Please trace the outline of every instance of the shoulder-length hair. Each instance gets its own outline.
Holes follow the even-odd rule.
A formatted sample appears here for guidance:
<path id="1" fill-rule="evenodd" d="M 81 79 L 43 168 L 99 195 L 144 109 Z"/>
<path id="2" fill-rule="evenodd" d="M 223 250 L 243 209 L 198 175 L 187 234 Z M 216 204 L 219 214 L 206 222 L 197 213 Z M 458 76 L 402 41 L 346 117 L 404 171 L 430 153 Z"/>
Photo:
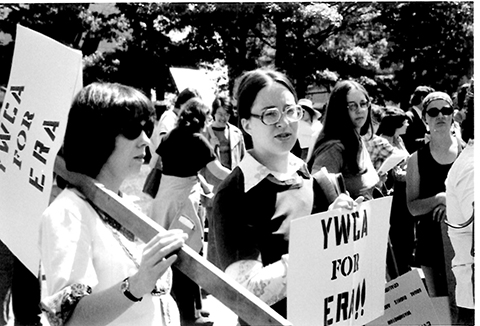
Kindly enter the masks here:
<path id="1" fill-rule="evenodd" d="M 337 83 L 333 89 L 328 100 L 323 128 L 314 145 L 314 152 L 324 143 L 331 140 L 339 140 L 345 148 L 344 159 L 346 164 L 352 173 L 356 173 L 360 172 L 359 161 L 359 156 L 362 146 L 361 140 L 359 136 L 365 135 L 373 130 L 371 118 L 371 105 L 369 105 L 367 119 L 365 123 L 360 130 L 360 135 L 357 134 L 355 127 L 350 117 L 347 102 L 347 95 L 352 90 L 357 90 L 361 92 L 365 95 L 367 101 L 372 102 L 365 88 L 357 82 L 352 80 L 344 80 Z"/>
<path id="2" fill-rule="evenodd" d="M 179 115 L 176 128 L 184 130 L 191 133 L 195 133 L 200 132 L 204 128 L 206 124 L 207 118 L 211 113 L 210 107 L 206 105 L 204 101 L 201 98 L 195 97 L 187 101 L 184 106 L 179 113 Z"/>
<path id="3" fill-rule="evenodd" d="M 61 154 L 64 158 L 67 170 L 84 174 L 93 178 L 97 177 L 101 169 L 115 149 L 116 137 L 133 128 L 137 128 L 143 122 L 154 123 L 154 117 L 155 111 L 152 102 L 140 91 L 132 87 L 114 83 L 92 83 L 81 89 L 74 99 L 69 112 L 63 147 Z"/>
<path id="4" fill-rule="evenodd" d="M 405 120 L 407 120 L 407 116 L 405 112 L 401 109 L 396 107 L 391 106 L 387 106 L 385 110 L 382 115 L 382 119 L 377 131 L 377 135 L 394 136 L 396 130 L 403 126 Z"/>
<path id="5" fill-rule="evenodd" d="M 242 127 L 242 130 L 247 150 L 253 147 L 253 142 L 250 135 L 246 133 L 241 122 L 242 119 L 250 120 L 252 107 L 259 92 L 264 88 L 269 85 L 276 83 L 280 84 L 287 88 L 293 95 L 296 104 L 298 100 L 297 94 L 292 83 L 286 75 L 280 72 L 270 69 L 256 69 L 244 73 L 239 79 L 239 83 L 234 96 L 237 101 L 238 120 L 238 125 Z"/>
<path id="6" fill-rule="evenodd" d="M 216 97 L 212 103 L 212 114 L 214 117 L 216 113 L 219 108 L 223 108 L 228 114 L 233 115 L 234 113 L 234 108 L 229 96 L 224 95 L 220 95 Z"/>

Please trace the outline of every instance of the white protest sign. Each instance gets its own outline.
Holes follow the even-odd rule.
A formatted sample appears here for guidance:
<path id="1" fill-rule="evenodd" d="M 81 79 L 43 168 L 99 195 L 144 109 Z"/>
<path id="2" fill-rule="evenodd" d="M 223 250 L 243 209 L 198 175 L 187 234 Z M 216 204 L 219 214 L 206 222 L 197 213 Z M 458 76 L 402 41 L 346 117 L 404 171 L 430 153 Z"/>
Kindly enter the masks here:
<path id="1" fill-rule="evenodd" d="M 178 90 L 180 92 L 189 87 L 197 90 L 205 103 L 210 107 L 215 97 L 215 87 L 214 83 L 208 76 L 206 71 L 197 69 L 183 68 L 169 68 L 172 75 Z"/>
<path id="2" fill-rule="evenodd" d="M 287 295 L 288 299 L 287 319 L 295 325 L 307 326 L 330 325 L 338 326 L 347 325 L 362 325 L 380 316 L 384 309 L 386 270 L 386 253 L 388 237 L 390 212 L 392 198 L 390 196 L 362 203 L 354 210 L 333 210 L 297 219 L 291 222 Z"/>
<path id="3" fill-rule="evenodd" d="M 436 325 L 440 325 L 433 303 L 429 297 L 417 270 L 413 270 L 387 283 L 385 290 L 385 311 L 384 315 L 369 323 L 368 326 L 384 326 L 392 325 L 396 326 L 407 325 L 420 325 L 425 326 Z"/>
<path id="4" fill-rule="evenodd" d="M 25 27 L 18 25 L 11 73 L 3 105 L 0 112 L 0 238 L 19 259 L 37 276 L 40 257 L 38 246 L 38 234 L 41 215 L 48 205 L 53 179 L 53 166 L 58 151 L 63 141 L 68 113 L 73 97 L 82 86 L 82 54 Z"/>

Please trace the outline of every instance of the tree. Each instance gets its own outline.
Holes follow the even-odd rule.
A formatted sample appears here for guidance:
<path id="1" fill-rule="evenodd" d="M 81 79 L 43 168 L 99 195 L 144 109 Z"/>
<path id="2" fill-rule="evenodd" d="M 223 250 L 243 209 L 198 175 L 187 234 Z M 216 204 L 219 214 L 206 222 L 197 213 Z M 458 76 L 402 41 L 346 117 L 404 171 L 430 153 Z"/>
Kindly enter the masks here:
<path id="1" fill-rule="evenodd" d="M 428 85 L 451 94 L 457 89 L 459 85 L 472 76 L 473 60 L 473 2 L 394 2 L 384 3 L 380 2 L 375 4 L 382 11 L 382 15 L 377 17 L 376 21 L 384 25 L 389 45 L 389 51 L 380 60 L 381 67 L 391 69 L 395 75 L 395 87 L 398 91 L 397 101 L 402 103 L 402 107 L 407 107 L 410 95 L 417 85 Z"/>

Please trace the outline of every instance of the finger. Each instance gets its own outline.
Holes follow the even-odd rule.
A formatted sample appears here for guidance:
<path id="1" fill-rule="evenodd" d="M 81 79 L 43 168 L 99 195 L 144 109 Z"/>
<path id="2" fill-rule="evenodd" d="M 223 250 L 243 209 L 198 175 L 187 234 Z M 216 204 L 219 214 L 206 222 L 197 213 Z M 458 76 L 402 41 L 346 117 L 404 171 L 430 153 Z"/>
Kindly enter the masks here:
<path id="1" fill-rule="evenodd" d="M 361 204 L 364 200 L 364 196 L 360 196 L 356 198 L 355 201 L 357 204 Z"/>
<path id="2" fill-rule="evenodd" d="M 181 237 L 162 245 L 162 246 L 155 247 L 156 250 L 154 250 L 152 259 L 157 262 L 162 259 L 170 255 L 178 250 L 184 245 L 185 241 L 183 237 Z"/>
<path id="3" fill-rule="evenodd" d="M 179 257 L 175 254 L 161 259 L 157 261 L 157 263 L 153 265 L 155 266 L 162 265 L 161 267 L 166 269 L 167 268 L 171 266 L 178 258 Z"/>

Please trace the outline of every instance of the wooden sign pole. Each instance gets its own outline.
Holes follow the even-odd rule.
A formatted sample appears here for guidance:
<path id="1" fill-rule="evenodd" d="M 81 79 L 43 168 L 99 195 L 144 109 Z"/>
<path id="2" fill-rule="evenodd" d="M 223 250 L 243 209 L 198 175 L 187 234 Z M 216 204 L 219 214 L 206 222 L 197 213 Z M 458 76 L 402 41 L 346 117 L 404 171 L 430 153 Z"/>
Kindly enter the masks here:
<path id="1" fill-rule="evenodd" d="M 178 258 L 175 265 L 178 269 L 219 300 L 250 325 L 269 326 L 290 326 L 293 325 L 272 309 L 265 303 L 235 281 L 227 277 L 222 271 L 198 254 L 188 246 L 184 246 L 178 253 Z M 108 190 L 100 183 L 87 176 L 66 170 L 64 160 L 58 156 L 55 163 L 55 172 L 69 183 L 76 187 L 92 202 L 100 209 L 116 220 L 146 243 L 158 233 L 166 230 L 137 209 L 129 206 L 116 194 Z"/>

